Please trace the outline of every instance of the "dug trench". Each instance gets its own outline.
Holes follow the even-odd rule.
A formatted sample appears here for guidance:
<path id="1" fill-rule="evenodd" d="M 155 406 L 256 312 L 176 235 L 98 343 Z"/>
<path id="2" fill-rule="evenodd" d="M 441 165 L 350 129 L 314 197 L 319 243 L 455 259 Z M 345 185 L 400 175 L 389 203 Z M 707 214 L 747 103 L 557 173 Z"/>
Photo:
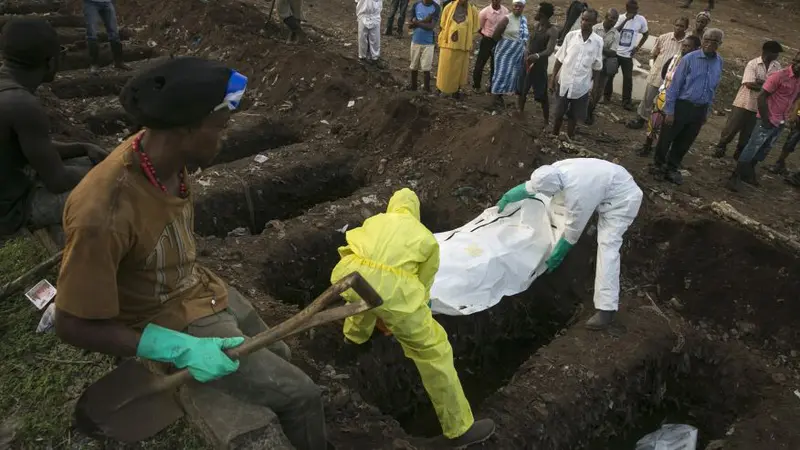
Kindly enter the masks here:
<path id="1" fill-rule="evenodd" d="M 774 283 L 765 291 L 736 292 L 735 286 L 741 286 L 741 272 L 721 270 L 701 258 L 689 258 L 701 240 L 705 248 L 728 251 L 742 259 L 742 266 L 757 268 L 754 281 L 774 270 L 782 274 L 797 269 L 799 260 L 729 224 L 711 219 L 670 220 L 646 210 L 632 230 L 623 253 L 623 299 L 617 325 L 606 333 L 590 333 L 579 325 L 591 311 L 591 288 L 594 275 L 594 236 L 589 231 L 556 273 L 540 278 L 524 293 L 508 298 L 491 310 L 465 317 L 439 317 L 453 345 L 457 368 L 476 416 L 490 416 L 498 422 L 498 432 L 485 448 L 598 449 L 631 448 L 638 439 L 667 420 L 698 426 L 701 446 L 724 440 L 724 449 L 757 448 L 768 440 L 772 448 L 796 448 L 798 440 L 790 425 L 799 413 L 764 367 L 761 355 L 752 353 L 743 341 L 722 342 L 692 324 L 701 319 L 709 324 L 726 326 L 734 319 L 727 314 L 749 314 L 756 325 L 752 340 L 786 326 L 795 330 L 797 317 L 793 305 L 780 312 L 781 325 L 766 319 L 775 312 L 759 310 L 764 296 L 783 295 L 797 289 L 790 280 Z M 247 286 L 290 305 L 303 306 L 330 285 L 330 271 L 338 259 L 336 248 L 344 243 L 344 231 L 383 209 L 395 185 L 365 186 L 342 198 L 314 205 L 304 214 L 289 219 L 271 221 L 260 235 L 210 240 L 209 264 Z M 409 435 L 430 436 L 441 432 L 415 368 L 392 339 L 377 335 L 368 344 L 354 348 L 343 343 L 340 325 L 329 325 L 302 337 L 298 343 L 316 363 L 333 367 L 362 398 L 395 418 Z M 474 212 L 463 208 L 454 215 L 452 206 L 422 193 L 424 221 L 434 232 L 451 229 L 472 218 Z M 685 308 L 678 314 L 666 307 L 678 290 Z M 300 203 L 311 204 L 329 199 L 302 189 L 311 196 Z M 785 336 L 789 345 L 797 345 L 796 336 Z M 731 259 L 717 253 L 717 262 Z M 687 277 L 698 283 L 684 284 Z M 336 442 L 349 449 L 348 442 Z"/>

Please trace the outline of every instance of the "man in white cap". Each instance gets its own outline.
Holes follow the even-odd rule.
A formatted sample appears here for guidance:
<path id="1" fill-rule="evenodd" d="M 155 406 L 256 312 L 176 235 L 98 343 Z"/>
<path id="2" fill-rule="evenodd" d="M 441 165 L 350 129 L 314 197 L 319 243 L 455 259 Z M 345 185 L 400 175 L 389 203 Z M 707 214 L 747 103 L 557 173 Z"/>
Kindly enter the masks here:
<path id="1" fill-rule="evenodd" d="M 594 212 L 598 211 L 598 223 L 597 240 L 598 244 L 594 293 L 594 304 L 597 311 L 586 323 L 587 329 L 602 330 L 610 325 L 618 308 L 619 300 L 620 250 L 624 234 L 637 216 L 644 195 L 630 174 L 621 166 L 601 159 L 585 158 L 560 160 L 551 165 L 542 165 L 532 173 L 530 180 L 515 187 L 504 194 L 498 203 L 499 210 L 503 211 L 508 204 L 532 197 L 538 192 L 552 198 L 554 204 L 563 206 L 566 212 L 565 232 L 555 246 L 547 262 L 548 272 L 554 271 L 562 262 L 568 252 L 576 243 Z"/>

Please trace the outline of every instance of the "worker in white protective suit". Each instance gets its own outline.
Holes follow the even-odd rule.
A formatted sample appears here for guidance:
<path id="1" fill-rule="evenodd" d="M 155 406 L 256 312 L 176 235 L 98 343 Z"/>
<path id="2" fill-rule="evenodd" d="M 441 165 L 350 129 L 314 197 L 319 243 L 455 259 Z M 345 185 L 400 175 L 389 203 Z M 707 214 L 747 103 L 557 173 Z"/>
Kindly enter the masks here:
<path id="1" fill-rule="evenodd" d="M 620 250 L 625 232 L 637 216 L 644 195 L 627 170 L 621 166 L 601 159 L 585 158 L 561 160 L 551 165 L 543 165 L 533 172 L 530 180 L 513 188 L 503 195 L 497 206 L 501 212 L 508 204 L 529 198 L 538 192 L 551 197 L 555 205 L 563 205 L 566 214 L 565 231 L 546 262 L 550 273 L 559 266 L 567 253 L 577 242 L 593 213 L 597 211 L 599 216 L 597 239 L 598 243 L 594 297 L 596 312 L 586 323 L 587 328 L 595 330 L 606 329 L 613 320 L 619 301 Z"/>
<path id="2" fill-rule="evenodd" d="M 381 30 L 380 25 L 383 0 L 356 0 L 356 10 L 358 25 L 358 55 L 361 62 L 378 64 L 380 57 L 380 48 Z"/>

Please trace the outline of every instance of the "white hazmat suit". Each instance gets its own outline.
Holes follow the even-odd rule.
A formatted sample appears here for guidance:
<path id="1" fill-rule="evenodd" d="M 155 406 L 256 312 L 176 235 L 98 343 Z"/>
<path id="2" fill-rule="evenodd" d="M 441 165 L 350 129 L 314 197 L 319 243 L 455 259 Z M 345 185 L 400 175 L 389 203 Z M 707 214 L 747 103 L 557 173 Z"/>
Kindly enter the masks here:
<path id="1" fill-rule="evenodd" d="M 531 178 L 524 186 L 530 195 L 537 192 L 551 197 L 554 207 L 563 206 L 566 218 L 564 238 L 570 244 L 575 245 L 595 210 L 599 214 L 597 238 L 598 245 L 594 294 L 594 305 L 597 310 L 617 311 L 619 302 L 620 251 L 624 234 L 638 214 L 643 194 L 631 175 L 621 166 L 604 160 L 591 158 L 578 158 L 559 161 L 551 165 L 541 166 L 532 173 Z"/>
<path id="2" fill-rule="evenodd" d="M 358 22 L 358 53 L 360 59 L 377 60 L 380 56 L 380 48 L 381 30 L 380 25 L 383 0 L 356 0 L 356 11 Z"/>

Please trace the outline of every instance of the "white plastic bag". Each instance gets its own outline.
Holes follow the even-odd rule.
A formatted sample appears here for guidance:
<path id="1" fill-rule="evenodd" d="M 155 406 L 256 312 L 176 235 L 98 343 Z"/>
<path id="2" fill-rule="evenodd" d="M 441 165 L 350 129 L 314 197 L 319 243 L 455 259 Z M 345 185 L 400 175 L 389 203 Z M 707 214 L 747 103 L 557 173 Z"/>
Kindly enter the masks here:
<path id="1" fill-rule="evenodd" d="M 440 249 L 440 266 L 431 290 L 431 307 L 434 313 L 457 316 L 472 314 L 489 308 L 500 302 L 504 296 L 513 295 L 526 290 L 536 278 L 546 270 L 545 262 L 556 242 L 563 233 L 563 216 L 550 213 L 549 208 L 549 197 L 540 196 L 509 205 L 502 214 L 494 207 L 485 210 L 480 216 L 458 229 L 436 234 Z"/>
<path id="2" fill-rule="evenodd" d="M 54 327 L 55 321 L 55 302 L 51 302 L 47 308 L 44 311 L 36 330 L 37 333 L 43 333 L 49 331 Z"/>
<path id="3" fill-rule="evenodd" d="M 695 427 L 683 424 L 664 424 L 660 429 L 645 436 L 637 442 L 636 450 L 696 450 L 697 435 L 698 431 Z"/>

